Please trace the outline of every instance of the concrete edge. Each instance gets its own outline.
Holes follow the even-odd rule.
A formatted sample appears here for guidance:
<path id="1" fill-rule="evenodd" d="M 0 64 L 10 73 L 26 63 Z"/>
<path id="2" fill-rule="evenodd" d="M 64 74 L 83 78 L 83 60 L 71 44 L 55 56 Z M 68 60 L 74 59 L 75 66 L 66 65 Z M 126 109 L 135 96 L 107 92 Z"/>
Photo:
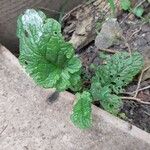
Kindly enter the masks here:
<path id="1" fill-rule="evenodd" d="M 147 132 L 135 126 L 130 123 L 123 120 L 113 115 L 94 105 L 92 105 L 92 115 L 97 115 L 95 116 L 100 117 L 108 123 L 117 128 L 128 134 L 130 134 L 130 135 L 139 139 L 141 139 L 147 143 L 150 144 L 150 134 Z M 61 97 L 68 95 L 66 96 L 68 97 L 72 97 L 70 98 L 75 99 L 75 95 L 74 95 L 71 93 L 66 91 L 61 93 Z"/>
<path id="2" fill-rule="evenodd" d="M 134 137 L 138 139 L 140 139 L 144 141 L 149 144 L 150 144 L 150 134 L 131 124 L 125 121 L 120 119 L 121 118 L 116 117 L 105 111 L 93 105 L 92 107 L 92 111 L 93 115 L 96 115 L 97 117 L 101 117 L 107 122 L 119 129 L 126 133 L 127 133 Z M 19 63 L 18 59 L 7 49 L 4 46 L 0 45 L 0 53 L 2 53 L 4 57 L 8 59 L 10 62 L 23 71 L 24 71 L 24 70 Z M 63 97 L 65 96 L 63 95 L 70 97 L 72 98 L 70 99 L 75 99 L 75 95 L 72 94 L 66 91 L 67 92 L 63 92 L 60 94 L 62 98 Z M 50 89 L 49 90 L 45 90 L 47 93 Z"/>
<path id="3" fill-rule="evenodd" d="M 111 124 L 117 128 L 128 134 L 132 135 L 132 136 L 137 138 L 140 139 L 141 139 L 147 143 L 149 143 L 150 145 L 150 134 L 147 132 L 135 126 L 130 123 L 123 120 L 119 118 L 114 116 L 107 112 L 93 105 L 93 113 L 99 115 L 97 116 L 101 117 L 107 122 Z"/>
<path id="4" fill-rule="evenodd" d="M 11 63 L 15 65 L 16 67 L 22 70 L 23 70 L 23 69 L 20 64 L 18 60 L 7 48 L 0 44 L 0 54 L 4 54 L 2 55 L 7 58 L 10 62 Z"/>

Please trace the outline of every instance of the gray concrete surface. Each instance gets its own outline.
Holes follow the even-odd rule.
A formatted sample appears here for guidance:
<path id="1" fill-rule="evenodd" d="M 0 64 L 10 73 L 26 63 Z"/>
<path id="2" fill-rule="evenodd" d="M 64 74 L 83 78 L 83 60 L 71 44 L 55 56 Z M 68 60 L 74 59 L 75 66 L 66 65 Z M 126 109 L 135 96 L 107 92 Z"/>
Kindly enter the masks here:
<path id="1" fill-rule="evenodd" d="M 35 85 L 31 79 L 26 75 L 15 57 L 7 50 L 1 46 L 0 49 L 0 150 L 150 150 L 150 135 L 134 126 L 117 118 L 98 108 L 93 105 L 93 126 L 91 129 L 83 131 L 73 126 L 69 119 L 74 99 L 74 95 L 67 92 L 61 93 L 58 100 L 52 103 L 53 104 L 48 104 L 46 101 L 49 95 L 53 93 L 53 89 L 45 90 Z"/>

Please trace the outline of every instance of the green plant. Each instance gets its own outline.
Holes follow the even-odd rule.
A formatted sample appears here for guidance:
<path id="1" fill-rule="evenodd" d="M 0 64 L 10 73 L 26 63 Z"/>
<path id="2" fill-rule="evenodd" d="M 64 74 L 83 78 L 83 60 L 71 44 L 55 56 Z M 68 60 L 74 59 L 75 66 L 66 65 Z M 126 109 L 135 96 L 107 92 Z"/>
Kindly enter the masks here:
<path id="1" fill-rule="evenodd" d="M 141 18 L 144 12 L 144 9 L 140 6 L 137 5 L 135 8 L 132 8 L 131 4 L 131 0 L 120 0 L 120 3 L 121 9 L 127 11 L 131 12 L 136 15 L 136 16 Z M 113 12 L 115 12 L 115 8 L 116 8 L 114 0 L 107 0 L 110 5 L 111 8 Z"/>
<path id="2" fill-rule="evenodd" d="M 144 9 L 143 8 L 139 6 L 140 7 L 136 7 L 133 9 L 133 13 L 138 17 L 142 17 L 143 13 L 144 13 Z"/>
<path id="3" fill-rule="evenodd" d="M 138 53 L 137 52 L 133 53 L 130 57 L 129 53 L 125 52 L 120 52 L 122 53 L 117 53 L 115 54 L 111 57 L 105 57 L 106 64 L 101 66 L 97 68 L 95 75 L 92 79 L 91 92 L 92 95 L 94 100 L 99 100 L 104 109 L 111 113 L 117 115 L 120 110 L 123 104 L 121 98 L 118 96 L 116 96 L 122 92 L 123 92 L 123 87 L 130 83 L 133 79 L 133 78 L 142 68 L 143 64 L 143 60 L 142 56 Z"/>
<path id="4" fill-rule="evenodd" d="M 104 65 L 98 67 L 95 72 L 95 76 L 93 76 L 90 91 L 88 92 L 83 92 L 82 94 L 78 94 L 76 102 L 73 108 L 73 113 L 71 117 L 71 119 L 75 125 L 81 128 L 86 128 L 90 127 L 92 123 L 90 122 L 92 121 L 91 116 L 91 104 L 92 100 L 95 101 L 100 101 L 101 104 L 105 110 L 115 115 L 119 115 L 118 114 L 123 105 L 123 103 L 121 99 L 122 98 L 117 95 L 123 91 L 123 87 L 130 83 L 133 79 L 134 76 L 142 69 L 143 63 L 143 59 L 140 53 L 136 52 L 132 53 L 131 57 L 130 54 L 126 52 L 115 53 L 112 57 L 106 55 L 102 55 L 105 60 L 107 63 Z"/>
<path id="5" fill-rule="evenodd" d="M 141 18 L 144 12 L 144 9 L 140 6 L 138 6 L 138 5 L 134 8 L 131 7 L 131 3 L 130 0 L 121 0 L 121 8 L 126 11 L 130 11 L 131 12 L 138 17 L 140 17 Z"/>
<path id="6" fill-rule="evenodd" d="M 126 10 L 130 10 L 131 6 L 131 1 L 129 0 L 121 0 L 120 3 L 122 9 L 128 11 Z"/>
<path id="7" fill-rule="evenodd" d="M 107 0 L 110 5 L 111 9 L 113 12 L 114 14 L 116 7 L 114 1 L 115 0 Z"/>
<path id="8" fill-rule="evenodd" d="M 81 128 L 85 129 L 83 128 L 87 128 L 91 127 L 92 123 L 91 107 L 92 98 L 89 92 L 84 91 L 82 94 L 78 93 L 76 95 L 77 99 L 76 97 L 76 102 L 73 108 L 73 112 L 71 116 L 71 118 L 72 122 L 78 127 Z"/>
<path id="9" fill-rule="evenodd" d="M 63 91 L 69 89 L 81 92 L 76 94 L 76 99 L 75 103 L 71 117 L 72 122 L 79 128 L 88 128 L 92 125 L 92 121 L 91 108 L 92 100 L 95 101 L 99 100 L 104 109 L 116 115 L 120 110 L 122 103 L 121 99 L 118 95 L 123 89 L 124 86 L 131 82 L 134 76 L 139 72 L 142 67 L 143 63 L 142 58 L 140 54 L 135 52 L 131 56 L 127 53 L 118 53 L 112 56 L 113 57 L 103 55 L 105 60 L 107 64 L 101 66 L 96 69 L 94 77 L 92 78 L 92 82 L 90 90 L 82 87 L 80 76 L 81 72 L 81 62 L 75 54 L 72 44 L 65 42 L 63 37 L 61 33 L 61 26 L 56 20 L 46 17 L 44 13 L 40 11 L 36 11 L 33 9 L 28 9 L 25 13 L 18 18 L 17 37 L 18 35 L 20 46 L 20 53 L 19 60 L 29 74 L 37 84 L 45 88 L 55 88 L 59 91 Z M 86 89 L 86 91 L 83 90 Z"/>
<path id="10" fill-rule="evenodd" d="M 19 58 L 20 62 L 25 68 L 26 70 L 34 80 L 37 84 L 42 86 L 45 88 L 55 88 L 60 91 L 75 87 L 80 81 L 80 75 L 81 63 L 75 54 L 72 44 L 65 42 L 61 33 L 61 25 L 55 20 L 50 18 L 46 18 L 45 14 L 40 11 L 36 11 L 32 9 L 30 9 L 25 12 L 25 14 L 20 16 L 18 20 L 18 26 L 17 35 L 19 39 L 20 43 L 20 54 Z"/>

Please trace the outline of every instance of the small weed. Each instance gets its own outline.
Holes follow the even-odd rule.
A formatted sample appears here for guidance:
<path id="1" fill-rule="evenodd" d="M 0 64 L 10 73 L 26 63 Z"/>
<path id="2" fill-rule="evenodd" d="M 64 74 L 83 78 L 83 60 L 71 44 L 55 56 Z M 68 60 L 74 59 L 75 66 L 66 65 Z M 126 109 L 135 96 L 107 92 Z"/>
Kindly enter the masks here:
<path id="1" fill-rule="evenodd" d="M 121 9 L 125 11 L 128 11 L 132 13 L 137 16 L 137 17 L 142 18 L 143 12 L 144 14 L 144 9 L 143 9 L 141 5 L 140 7 L 140 4 L 133 8 L 132 8 L 131 4 L 131 0 L 120 0 Z M 108 4 L 109 3 L 111 8 L 114 13 L 115 10 L 115 4 L 114 0 L 108 0 Z"/>
<path id="2" fill-rule="evenodd" d="M 89 128 L 92 124 L 92 115 L 91 110 L 92 102 L 99 100 L 104 109 L 113 114 L 117 115 L 119 112 L 123 104 L 121 98 L 117 95 L 122 91 L 124 86 L 131 82 L 134 76 L 141 70 L 143 65 L 143 61 L 142 57 L 139 53 L 135 52 L 130 55 L 126 52 L 120 52 L 113 55 L 112 57 L 103 55 L 103 57 L 107 63 L 96 68 L 92 68 L 95 70 L 94 76 L 92 78 L 91 88 L 87 89 L 83 88 L 83 81 L 81 81 L 81 62 L 75 54 L 73 46 L 69 43 L 65 41 L 61 33 L 61 27 L 60 23 L 55 20 L 51 18 L 47 18 L 43 12 L 32 9 L 28 9 L 25 13 L 18 18 L 17 35 L 19 39 L 20 45 L 20 53 L 19 60 L 29 74 L 37 84 L 45 88 L 54 88 L 58 91 L 62 91 L 70 89 L 74 91 L 80 91 L 76 95 L 76 100 L 71 117 L 72 122 L 79 128 Z"/>

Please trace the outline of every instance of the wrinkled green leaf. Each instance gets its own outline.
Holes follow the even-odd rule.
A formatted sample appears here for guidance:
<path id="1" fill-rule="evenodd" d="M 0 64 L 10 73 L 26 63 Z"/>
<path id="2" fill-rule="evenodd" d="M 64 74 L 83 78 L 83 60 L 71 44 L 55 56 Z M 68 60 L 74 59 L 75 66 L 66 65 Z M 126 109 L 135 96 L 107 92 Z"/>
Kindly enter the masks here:
<path id="1" fill-rule="evenodd" d="M 122 107 L 123 107 L 123 103 L 121 99 L 121 98 L 116 95 L 112 94 L 109 94 L 107 98 L 102 100 L 100 101 L 102 102 L 100 102 L 104 109 L 111 113 L 115 115 L 117 115 Z"/>
<path id="2" fill-rule="evenodd" d="M 120 1 L 121 5 L 121 8 L 124 10 L 130 10 L 131 6 L 131 4 L 130 0 L 122 0 Z"/>
<path id="3" fill-rule="evenodd" d="M 123 91 L 123 87 L 130 83 L 133 79 L 134 76 L 142 69 L 143 65 L 143 58 L 141 54 L 137 52 L 132 53 L 131 57 L 129 54 L 130 53 L 125 52 L 115 53 L 112 57 L 105 57 L 106 59 L 106 63 L 105 65 L 101 65 L 96 71 L 95 75 L 92 79 L 91 90 L 90 88 L 94 100 L 100 100 L 101 103 L 104 108 L 108 111 L 114 114 L 121 108 L 122 103 L 120 99 L 115 95 L 113 94 L 118 94 L 122 92 Z M 112 108 L 108 106 L 112 105 L 113 104 Z"/>
<path id="4" fill-rule="evenodd" d="M 73 46 L 69 43 L 64 41 L 63 37 L 61 33 L 61 25 L 55 20 L 51 18 L 47 18 L 44 13 L 40 11 L 36 11 L 33 9 L 28 9 L 25 13 L 18 18 L 17 36 L 18 36 L 20 44 L 20 54 L 19 58 L 20 62 L 25 68 L 26 70 L 38 85 L 47 88 L 55 88 L 60 91 L 62 91 L 66 89 L 76 85 L 80 80 L 80 73 L 81 63 L 79 59 L 75 55 Z"/>
<path id="5" fill-rule="evenodd" d="M 107 57 L 106 61 L 107 63 L 108 64 L 104 65 L 101 66 L 97 69 L 95 77 L 93 77 L 93 80 L 99 82 L 101 85 L 101 87 L 108 86 L 109 86 L 113 93 L 117 94 L 121 92 L 122 92 L 122 88 L 128 84 L 132 81 L 134 76 L 142 69 L 143 65 L 143 58 L 141 54 L 137 52 L 132 53 L 131 57 L 129 54 L 130 53 L 125 52 L 115 53 L 112 57 Z"/>
<path id="6" fill-rule="evenodd" d="M 82 94 L 78 93 L 76 95 L 76 102 L 73 108 L 73 114 L 71 115 L 71 119 L 75 126 L 76 125 L 78 127 L 83 129 L 91 127 L 92 122 L 91 109 L 91 100 L 92 102 L 91 96 L 89 92 L 84 91 Z"/>

